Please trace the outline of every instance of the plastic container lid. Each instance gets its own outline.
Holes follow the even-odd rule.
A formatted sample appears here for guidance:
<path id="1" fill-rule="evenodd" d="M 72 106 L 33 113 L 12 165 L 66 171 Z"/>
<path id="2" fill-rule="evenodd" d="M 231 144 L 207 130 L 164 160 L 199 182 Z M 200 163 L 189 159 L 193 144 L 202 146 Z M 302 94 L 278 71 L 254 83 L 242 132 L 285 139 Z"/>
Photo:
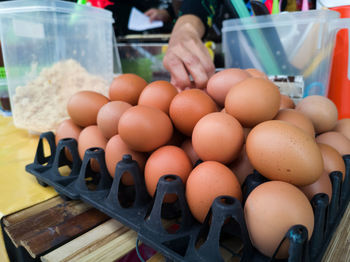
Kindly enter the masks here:
<path id="1" fill-rule="evenodd" d="M 112 16 L 112 12 L 106 10 L 85 5 L 79 5 L 75 3 L 63 1 L 51 0 L 16 0 L 14 1 L 7 1 L 0 3 L 0 16 L 10 16 L 16 13 L 39 12 L 50 12 L 70 14 L 74 13 L 76 15 L 83 16 L 87 15 L 91 17 L 93 15 L 94 19 L 99 19 L 108 21 L 113 20 Z"/>
<path id="2" fill-rule="evenodd" d="M 223 21 L 223 25 L 222 32 L 236 31 L 241 30 L 253 29 L 262 28 L 288 26 L 294 23 L 301 24 L 305 24 L 314 23 L 317 18 L 317 22 L 326 23 L 331 19 L 339 18 L 340 14 L 336 11 L 324 10 L 311 10 L 307 12 L 284 12 L 279 14 L 273 15 L 266 15 L 249 17 L 237 19 L 231 19 Z"/>

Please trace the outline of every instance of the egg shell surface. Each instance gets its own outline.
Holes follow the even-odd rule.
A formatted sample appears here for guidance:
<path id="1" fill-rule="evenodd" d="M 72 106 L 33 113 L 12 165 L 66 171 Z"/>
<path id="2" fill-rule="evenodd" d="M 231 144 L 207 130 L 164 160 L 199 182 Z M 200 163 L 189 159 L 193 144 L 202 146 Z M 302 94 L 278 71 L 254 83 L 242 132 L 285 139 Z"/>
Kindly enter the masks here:
<path id="1" fill-rule="evenodd" d="M 304 186 L 315 182 L 321 175 L 323 171 L 323 161 L 321 153 L 314 139 L 308 134 L 299 128 L 287 122 L 278 120 L 272 120 L 261 123 L 252 129 L 247 138 L 246 145 L 246 149 L 249 160 L 255 169 L 264 176 L 271 180 L 276 180 L 283 181 L 300 186 Z"/>

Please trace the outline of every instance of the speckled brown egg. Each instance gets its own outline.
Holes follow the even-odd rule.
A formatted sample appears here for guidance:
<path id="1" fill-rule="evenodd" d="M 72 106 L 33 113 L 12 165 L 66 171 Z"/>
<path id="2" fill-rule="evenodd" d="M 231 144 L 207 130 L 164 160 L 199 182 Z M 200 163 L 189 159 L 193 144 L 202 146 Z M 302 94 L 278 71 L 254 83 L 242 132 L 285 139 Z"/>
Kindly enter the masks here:
<path id="1" fill-rule="evenodd" d="M 170 83 L 167 81 L 159 80 L 151 83 L 146 86 L 141 93 L 138 102 L 139 105 L 143 105 L 157 108 L 161 110 L 167 114 L 169 113 L 169 107 L 172 100 L 178 93 L 177 89 Z"/>
<path id="2" fill-rule="evenodd" d="M 338 115 L 337 109 L 335 105 L 331 100 L 326 97 L 315 95 L 309 96 L 304 98 L 297 104 L 295 109 L 300 112 L 306 115 L 312 122 L 314 126 L 316 134 L 326 132 L 332 130 L 335 126 L 337 121 Z"/>
<path id="3" fill-rule="evenodd" d="M 315 136 L 315 132 L 313 124 L 309 118 L 304 115 L 304 114 L 293 109 L 281 109 L 275 117 L 274 119 L 276 120 L 280 120 L 288 122 L 300 128 L 309 134 L 310 134 L 310 136 L 314 138 Z"/>
<path id="4" fill-rule="evenodd" d="M 128 109 L 132 107 L 131 105 L 125 102 L 121 101 L 112 101 L 102 106 L 98 113 L 97 118 L 97 125 L 102 132 L 104 136 L 108 139 L 117 134 L 118 134 L 118 126 L 119 120 L 122 114 Z"/>
<path id="5" fill-rule="evenodd" d="M 329 131 L 331 132 L 326 132 L 317 136 L 316 138 L 316 142 L 319 143 L 326 144 L 332 147 L 338 151 L 342 156 L 348 154 L 350 154 L 350 140 L 348 139 L 341 133 L 333 131 Z"/>
<path id="6" fill-rule="evenodd" d="M 191 136 L 194 127 L 199 120 L 204 116 L 210 113 L 218 111 L 215 103 L 206 93 L 201 90 L 197 89 L 188 89 L 177 94 L 173 99 L 170 105 L 169 112 L 170 117 L 174 124 L 177 129 L 184 134 L 188 136 Z"/>
<path id="7" fill-rule="evenodd" d="M 146 160 L 146 158 L 144 154 L 130 149 L 124 142 L 119 135 L 114 135 L 108 142 L 106 146 L 105 153 L 105 157 L 106 165 L 109 173 L 113 178 L 115 175 L 115 171 L 117 163 L 122 160 L 123 156 L 127 154 L 131 155 L 133 160 L 137 162 L 140 168 L 141 172 L 143 172 Z M 122 180 L 123 184 L 128 185 L 133 185 L 134 183 L 132 176 L 128 173 L 122 175 Z"/>
<path id="8" fill-rule="evenodd" d="M 74 94 L 69 100 L 67 106 L 67 110 L 70 117 L 74 123 L 80 126 L 85 127 L 92 125 L 96 125 L 97 121 L 97 115 L 101 107 L 109 102 L 108 98 L 99 93 L 92 91 L 81 91 Z"/>
<path id="9" fill-rule="evenodd" d="M 323 158 L 325 172 L 326 171 L 328 174 L 334 171 L 338 171 L 342 172 L 343 176 L 343 181 L 344 179 L 346 174 L 345 173 L 345 163 L 341 155 L 336 149 L 331 146 L 326 144 L 318 143 L 319 148 Z"/>
<path id="10" fill-rule="evenodd" d="M 194 128 L 192 135 L 192 142 L 194 150 L 203 161 L 207 161 L 211 160 L 220 162 L 224 164 L 229 164 L 237 157 L 241 150 L 244 140 L 243 129 L 240 123 L 235 118 L 228 114 L 220 112 L 214 112 L 205 116 L 199 120 Z"/>
<path id="11" fill-rule="evenodd" d="M 255 188 L 249 195 L 246 201 L 244 209 L 245 219 L 252 244 L 262 253 L 271 258 L 275 251 L 289 229 L 295 225 L 304 225 L 308 231 L 308 240 L 312 235 L 314 227 L 314 215 L 312 207 L 309 201 L 302 191 L 296 187 L 288 183 L 280 181 L 271 181 L 262 184 Z M 287 239 L 277 254 L 277 258 L 287 258 L 289 244 Z"/>
<path id="12" fill-rule="evenodd" d="M 148 83 L 144 79 L 139 76 L 134 74 L 129 73 L 127 74 L 122 74 L 114 78 L 112 83 L 109 89 L 109 96 L 111 100 L 116 101 L 123 101 L 135 106 L 138 102 L 139 97 L 141 93 Z"/>
<path id="13" fill-rule="evenodd" d="M 173 126 L 167 114 L 156 108 L 141 105 L 137 105 L 124 112 L 119 121 L 118 130 L 120 136 L 127 145 L 133 150 L 143 152 L 150 152 L 161 146 L 166 144 L 171 139 L 173 132 Z"/>
<path id="14" fill-rule="evenodd" d="M 145 181 L 147 190 L 150 195 L 154 196 L 159 179 L 164 175 L 170 174 L 179 176 L 185 185 L 192 168 L 192 164 L 189 158 L 186 154 L 181 148 L 174 146 L 163 146 L 158 149 L 152 153 L 146 162 L 145 169 Z M 166 202 L 172 202 L 176 200 L 176 195 L 167 195 L 165 201 Z"/>
<path id="15" fill-rule="evenodd" d="M 331 201 L 332 195 L 332 184 L 329 175 L 330 174 L 326 171 L 324 171 L 319 179 L 315 182 L 309 185 L 302 187 L 300 187 L 301 191 L 305 194 L 310 201 L 316 194 L 322 193 L 327 194 L 329 198 L 329 202 Z"/>
<path id="16" fill-rule="evenodd" d="M 283 181 L 300 186 L 304 186 L 315 182 L 321 175 L 323 171 L 323 161 L 321 153 L 314 139 L 308 134 L 299 128 L 287 122 L 278 120 L 272 120 L 261 123 L 252 129 L 247 138 L 246 145 L 246 149 L 249 160 L 253 167 L 263 175 L 271 180 L 276 180 Z"/>
<path id="17" fill-rule="evenodd" d="M 205 161 L 193 169 L 188 178 L 186 185 L 186 197 L 191 213 L 199 222 L 203 223 L 209 211 L 212 204 L 216 197 L 224 195 L 233 197 L 241 201 L 242 195 L 240 185 L 236 177 L 228 167 L 216 161 Z"/>
<path id="18" fill-rule="evenodd" d="M 226 112 L 234 117 L 245 127 L 252 127 L 264 121 L 269 120 L 274 118 L 279 110 L 280 104 L 280 93 L 278 87 L 270 81 L 262 78 L 248 78 L 233 86 L 226 95 L 225 108 Z"/>
<path id="19" fill-rule="evenodd" d="M 207 91 L 208 93 L 215 101 L 217 103 L 221 106 L 224 106 L 225 102 L 225 98 L 230 88 L 234 85 L 238 83 L 247 78 L 251 77 L 249 73 L 241 69 L 237 68 L 229 68 L 218 72 L 211 77 L 208 82 L 207 87 Z"/>

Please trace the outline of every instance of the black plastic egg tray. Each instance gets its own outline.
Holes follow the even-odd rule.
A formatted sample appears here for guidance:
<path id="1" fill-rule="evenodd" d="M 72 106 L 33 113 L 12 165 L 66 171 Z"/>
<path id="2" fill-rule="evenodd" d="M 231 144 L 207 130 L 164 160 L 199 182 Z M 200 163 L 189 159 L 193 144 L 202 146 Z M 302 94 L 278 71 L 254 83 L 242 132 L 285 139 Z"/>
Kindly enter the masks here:
<path id="1" fill-rule="evenodd" d="M 251 244 L 244 219 L 242 203 L 232 197 L 224 196 L 216 198 L 204 223 L 200 224 L 192 216 L 187 205 L 185 198 L 184 186 L 180 178 L 175 175 L 164 175 L 159 181 L 154 199 L 149 196 L 146 189 L 143 175 L 138 166 L 136 161 L 132 160 L 130 155 L 125 155 L 117 165 L 114 179 L 109 175 L 105 164 L 104 151 L 99 148 L 91 148 L 86 151 L 82 162 L 79 157 L 76 139 L 61 139 L 56 148 L 54 133 L 48 132 L 40 135 L 34 162 L 26 166 L 26 171 L 35 176 L 38 182 L 44 186 L 50 185 L 62 196 L 68 199 L 79 199 L 89 204 L 137 232 L 140 240 L 164 255 L 168 261 L 224 261 L 219 249 L 225 249 L 233 255 L 239 257 L 242 262 L 286 261 L 291 262 L 317 262 L 321 260 L 333 234 L 344 213 L 350 198 L 350 155 L 343 156 L 346 166 L 346 178 L 342 182 L 342 173 L 335 171 L 330 174 L 333 190 L 331 202 L 326 194 L 317 194 L 311 201 L 315 216 L 314 233 L 309 241 L 305 226 L 295 225 L 289 229 L 285 236 L 290 242 L 288 259 L 278 259 L 266 257 L 257 251 Z M 243 204 L 251 191 L 258 185 L 268 180 L 255 171 L 248 176 L 242 187 L 243 196 Z M 226 246 L 225 241 L 231 238 L 241 240 L 242 246 L 237 250 L 233 250 Z M 134 186 L 126 186 L 121 183 L 121 177 L 128 171 L 134 178 Z M 164 196 L 170 193 L 178 194 L 177 202 L 172 203 L 163 203 Z M 91 169 L 90 162 L 93 158 L 99 162 L 100 172 L 95 172 Z M 71 171 L 68 175 L 62 175 L 59 169 L 68 165 Z M 48 143 L 50 148 L 50 154 L 45 157 L 44 146 L 45 139 Z M 72 161 L 67 160 L 65 152 L 68 148 L 72 156 Z"/>

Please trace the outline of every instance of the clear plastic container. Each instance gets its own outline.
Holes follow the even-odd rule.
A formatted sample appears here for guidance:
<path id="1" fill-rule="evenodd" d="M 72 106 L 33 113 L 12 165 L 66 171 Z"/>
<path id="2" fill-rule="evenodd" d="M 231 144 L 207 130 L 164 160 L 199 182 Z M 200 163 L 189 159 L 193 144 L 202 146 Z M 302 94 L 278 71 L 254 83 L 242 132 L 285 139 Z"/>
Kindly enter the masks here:
<path id="1" fill-rule="evenodd" d="M 113 51 L 113 30 L 112 25 L 114 21 L 111 12 L 103 9 L 63 1 L 49 0 L 18 0 L 0 3 L 0 25 L 2 50 L 7 79 L 14 124 L 18 127 L 37 132 L 42 132 L 54 129 L 62 119 L 67 118 L 66 102 L 74 92 L 85 89 L 91 89 L 107 95 L 109 85 L 113 79 L 114 70 Z"/>
<path id="2" fill-rule="evenodd" d="M 270 76 L 295 76 L 302 77 L 303 81 L 302 92 L 302 97 L 315 94 L 326 96 L 328 91 L 329 78 L 336 33 L 340 28 L 350 28 L 350 19 L 339 19 L 339 13 L 334 11 L 326 10 L 313 10 L 305 12 L 298 12 L 282 13 L 275 15 L 254 16 L 240 19 L 232 19 L 224 21 L 222 30 L 223 34 L 223 50 L 225 58 L 225 67 L 252 68 L 256 68 L 264 72 Z"/>
<path id="3" fill-rule="evenodd" d="M 167 44 L 157 43 L 118 43 L 117 45 L 119 52 L 123 73 L 134 73 L 140 76 L 149 82 L 160 80 L 165 80 L 170 81 L 170 75 L 168 71 L 164 68 L 163 63 L 163 58 L 165 54 L 167 48 Z"/>

